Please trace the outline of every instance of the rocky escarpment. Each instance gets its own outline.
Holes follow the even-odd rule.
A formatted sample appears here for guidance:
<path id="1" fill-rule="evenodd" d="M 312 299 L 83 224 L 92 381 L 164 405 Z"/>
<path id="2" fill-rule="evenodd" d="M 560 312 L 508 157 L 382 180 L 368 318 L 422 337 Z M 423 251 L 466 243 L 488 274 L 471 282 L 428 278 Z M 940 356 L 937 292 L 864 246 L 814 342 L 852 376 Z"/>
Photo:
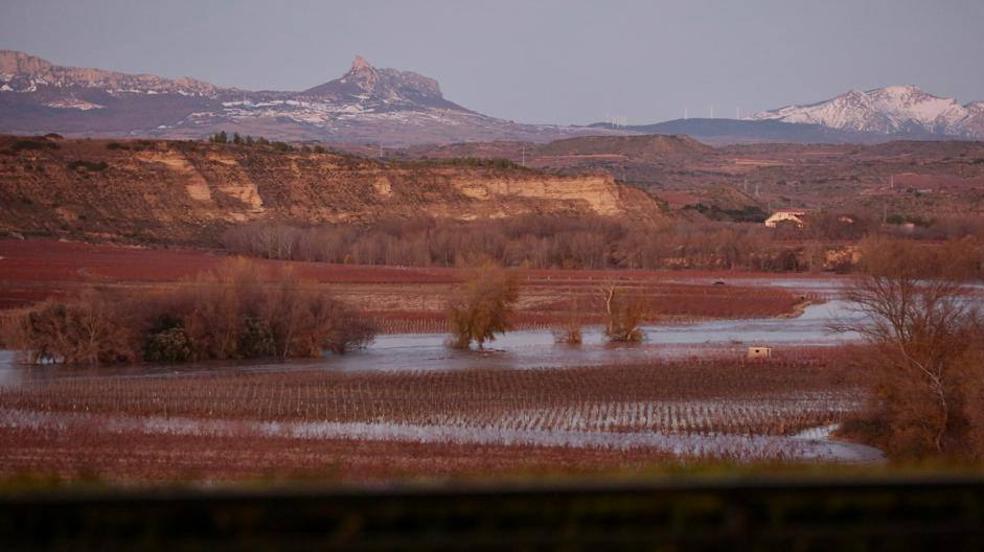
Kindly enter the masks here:
<path id="1" fill-rule="evenodd" d="M 467 161 L 445 162 L 379 162 L 357 157 L 298 149 L 287 151 L 270 146 L 217 145 L 198 142 L 76 140 L 0 137 L 0 232 L 115 240 L 211 243 L 226 227 L 253 221 L 280 221 L 303 225 L 372 221 L 392 217 L 430 217 L 466 220 L 512 216 L 531 213 L 625 216 L 654 221 L 662 217 L 660 205 L 644 192 L 617 184 L 608 176 L 556 176 L 497 162 Z"/>

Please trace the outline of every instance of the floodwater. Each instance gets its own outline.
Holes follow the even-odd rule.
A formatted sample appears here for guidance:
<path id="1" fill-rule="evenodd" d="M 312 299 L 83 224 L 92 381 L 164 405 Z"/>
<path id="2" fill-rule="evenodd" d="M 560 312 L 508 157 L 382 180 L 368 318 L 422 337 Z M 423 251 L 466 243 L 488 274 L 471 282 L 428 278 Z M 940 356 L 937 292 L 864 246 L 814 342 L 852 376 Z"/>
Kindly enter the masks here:
<path id="1" fill-rule="evenodd" d="M 846 301 L 836 298 L 840 280 L 743 280 L 743 285 L 773 285 L 832 297 L 827 303 L 810 305 L 796 318 L 780 318 L 708 321 L 690 324 L 645 325 L 645 343 L 614 347 L 605 343 L 600 327 L 585 328 L 582 346 L 556 345 L 552 331 L 532 330 L 509 332 L 492 343 L 487 351 L 455 351 L 445 346 L 445 334 L 400 334 L 379 336 L 368 349 L 341 356 L 329 355 L 317 360 L 286 363 L 238 363 L 69 370 L 53 366 L 27 367 L 15 365 L 13 353 L 0 350 L 0 388 L 51 378 L 137 378 L 186 375 L 223 370 L 248 371 L 276 371 L 311 368 L 358 372 L 410 372 L 485 368 L 515 370 L 635 363 L 661 359 L 716 354 L 740 355 L 751 345 L 777 347 L 828 346 L 856 339 L 858 335 L 832 333 L 828 328 L 834 321 L 857 321 L 859 316 Z M 852 462 L 881 461 L 879 450 L 861 445 L 834 441 L 829 438 L 836 426 L 825 426 L 788 436 L 675 433 L 662 431 L 608 432 L 579 428 L 549 430 L 475 426 L 455 424 L 417 425 L 374 421 L 343 423 L 327 422 L 254 422 L 113 416 L 101 419 L 82 414 L 5 411 L 0 404 L 0 427 L 63 427 L 74 422 L 102 427 L 104 431 L 174 434 L 218 434 L 246 430 L 264 435 L 304 438 L 390 440 L 395 441 L 533 445 L 616 448 L 652 448 L 684 456 L 722 455 L 750 459 L 776 458 Z"/>
<path id="2" fill-rule="evenodd" d="M 84 413 L 46 413 L 0 409 L 0 428 L 64 429 L 76 424 L 100 428 L 105 432 L 124 435 L 131 433 L 167 435 L 224 436 L 262 435 L 268 437 L 307 439 L 352 439 L 372 441 L 523 446 L 552 446 L 622 450 L 649 449 L 669 453 L 681 458 L 726 457 L 743 460 L 781 459 L 803 461 L 832 461 L 848 463 L 871 463 L 885 460 L 880 450 L 865 445 L 831 440 L 830 436 L 837 428 L 837 424 L 815 428 L 790 436 L 725 434 L 721 433 L 673 433 L 657 431 L 625 432 L 555 430 L 525 430 L 490 426 L 450 425 L 426 425 L 402 423 L 366 422 L 289 421 L 285 422 L 237 421 L 167 417 L 108 416 Z"/>
<path id="3" fill-rule="evenodd" d="M 647 325 L 643 327 L 645 342 L 638 344 L 610 345 L 605 342 L 601 327 L 586 327 L 583 332 L 583 344 L 576 346 L 555 343 L 554 334 L 548 330 L 521 330 L 506 333 L 487 345 L 485 351 L 458 351 L 446 347 L 447 334 L 400 334 L 380 335 L 368 348 L 343 355 L 328 355 L 318 360 L 283 363 L 235 363 L 170 366 L 111 367 L 83 370 L 50 366 L 30 367 L 16 366 L 11 351 L 0 351 L 0 385 L 15 385 L 20 381 L 53 377 L 83 377 L 111 375 L 125 377 L 143 377 L 170 374 L 179 375 L 214 370 L 276 371 L 300 367 L 355 372 L 407 372 L 479 369 L 536 369 L 635 363 L 713 354 L 720 355 L 742 355 L 749 346 L 769 346 L 781 351 L 783 347 L 830 346 L 857 339 L 857 334 L 831 332 L 829 326 L 832 321 L 857 320 L 858 315 L 844 300 L 836 299 L 825 303 L 810 305 L 797 318 L 718 320 L 687 324 Z"/>
<path id="4" fill-rule="evenodd" d="M 712 354 L 741 355 L 750 346 L 769 346 L 781 351 L 783 347 L 830 346 L 857 339 L 857 334 L 832 332 L 829 327 L 834 321 L 857 321 L 860 315 L 843 299 L 834 298 L 824 303 L 810 305 L 796 318 L 777 318 L 716 320 L 685 324 L 678 323 L 643 326 L 645 341 L 639 344 L 610 345 L 605 342 L 601 327 L 586 327 L 583 331 L 583 344 L 576 346 L 555 343 L 554 334 L 549 330 L 522 330 L 509 332 L 486 344 L 486 351 L 457 351 L 446 347 L 447 334 L 398 334 L 380 335 L 368 348 L 343 355 L 327 355 L 320 360 L 283 363 L 252 363 L 193 365 L 128 368 L 101 368 L 92 371 L 60 370 L 56 367 L 27 368 L 15 365 L 13 353 L 0 350 L 0 385 L 15 385 L 22 380 L 52 377 L 82 377 L 106 375 L 137 377 L 166 374 L 183 374 L 220 369 L 247 371 L 276 371 L 297 367 L 310 368 L 314 366 L 332 370 L 355 372 L 443 371 L 473 369 L 535 369 L 634 363 Z M 840 280 L 748 280 L 757 285 L 797 286 L 800 291 L 823 288 L 834 294 L 840 285 Z"/>
<path id="5" fill-rule="evenodd" d="M 646 338 L 642 344 L 615 346 L 606 344 L 600 327 L 586 328 L 583 335 L 584 344 L 577 346 L 557 344 L 550 330 L 527 330 L 510 332 L 489 343 L 487 352 L 450 350 L 445 346 L 446 334 L 400 334 L 379 336 L 373 345 L 363 352 L 328 359 L 334 369 L 350 371 L 403 371 L 448 370 L 478 368 L 527 369 L 643 362 L 658 359 L 678 358 L 712 353 L 725 354 L 741 354 L 750 345 L 778 347 L 829 346 L 856 339 L 858 335 L 850 333 L 834 333 L 828 329 L 832 321 L 856 320 L 860 315 L 852 310 L 847 302 L 837 299 L 825 303 L 808 306 L 800 317 L 792 318 L 718 320 L 689 324 L 648 325 L 643 327 Z"/>

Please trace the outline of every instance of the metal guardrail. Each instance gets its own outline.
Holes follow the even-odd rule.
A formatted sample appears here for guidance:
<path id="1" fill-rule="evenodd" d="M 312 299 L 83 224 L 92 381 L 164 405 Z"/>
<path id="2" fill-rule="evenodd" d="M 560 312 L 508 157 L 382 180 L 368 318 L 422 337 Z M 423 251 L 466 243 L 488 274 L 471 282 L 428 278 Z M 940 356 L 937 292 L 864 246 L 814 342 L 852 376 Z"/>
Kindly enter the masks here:
<path id="1" fill-rule="evenodd" d="M 576 485 L 427 487 L 242 490 L 106 491 L 11 494 L 0 497 L 0 548 L 5 549 L 270 549 L 395 549 L 658 548 L 719 549 L 724 547 L 782 549 L 984 549 L 984 478 L 904 479 L 846 481 L 841 479 L 697 481 L 632 484 L 625 483 Z"/>

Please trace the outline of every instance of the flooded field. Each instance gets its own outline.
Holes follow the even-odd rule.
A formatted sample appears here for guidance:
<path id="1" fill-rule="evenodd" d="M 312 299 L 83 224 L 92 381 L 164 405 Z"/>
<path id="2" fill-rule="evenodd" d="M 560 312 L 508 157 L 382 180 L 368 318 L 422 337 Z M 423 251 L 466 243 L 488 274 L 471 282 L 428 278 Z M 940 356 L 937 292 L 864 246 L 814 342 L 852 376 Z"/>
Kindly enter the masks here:
<path id="1" fill-rule="evenodd" d="M 615 466 L 671 458 L 679 460 L 722 459 L 743 462 L 768 460 L 874 462 L 883 458 L 879 450 L 830 438 L 839 423 L 863 404 L 862 383 L 847 369 L 833 346 L 852 341 L 858 336 L 829 332 L 830 322 L 858 316 L 836 293 L 838 284 L 792 280 L 815 292 L 824 287 L 831 300 L 807 306 L 798 317 L 713 321 L 645 326 L 646 342 L 634 346 L 606 346 L 600 328 L 587 327 L 583 346 L 558 345 L 548 330 L 517 330 L 500 337 L 486 351 L 458 351 L 446 348 L 444 334 L 393 334 L 380 336 L 366 350 L 309 361 L 282 363 L 235 363 L 83 369 L 53 366 L 19 367 L 10 352 L 0 352 L 0 438 L 6 443 L 0 465 L 6 471 L 44 465 L 56 451 L 69 451 L 70 472 L 73 446 L 97 447 L 75 456 L 83 463 L 88 454 L 102 455 L 98 443 L 194 441 L 188 450 L 214 443 L 245 442 L 266 451 L 274 443 L 291 443 L 282 460 L 287 466 L 321 446 L 387 446 L 398 457 L 410 447 L 425 456 L 460 450 L 498 448 L 547 463 L 559 453 L 580 467 L 579 453 L 593 458 L 589 466 Z M 779 359 L 765 363 L 745 363 L 744 352 L 751 344 L 775 347 Z M 337 460 L 351 467 L 365 461 L 358 453 L 336 452 Z M 177 451 L 162 463 L 203 467 Z M 498 460 L 500 467 L 517 465 L 513 455 Z M 811 350 L 804 358 L 781 353 Z M 783 280 L 767 285 L 792 285 Z"/>
<path id="2" fill-rule="evenodd" d="M 217 367 L 222 370 L 259 371 L 289 369 L 292 364 L 309 367 L 314 364 L 332 371 L 400 372 L 464 370 L 485 368 L 515 369 L 560 368 L 711 356 L 741 357 L 748 346 L 761 345 L 782 349 L 838 345 L 857 339 L 855 334 L 832 332 L 829 327 L 833 321 L 856 320 L 858 316 L 844 300 L 835 299 L 806 307 L 801 315 L 794 318 L 776 318 L 710 321 L 691 324 L 648 325 L 643 327 L 646 337 L 644 343 L 624 346 L 612 346 L 605 343 L 601 327 L 587 327 L 584 331 L 584 344 L 575 347 L 556 344 L 553 332 L 546 330 L 519 330 L 506 333 L 489 344 L 486 351 L 458 351 L 446 347 L 447 334 L 382 334 L 366 349 L 341 356 L 329 355 L 322 360 L 293 363 L 229 365 Z M 42 367 L 27 369 L 15 365 L 11 351 L 0 351 L 0 384 L 12 385 L 26 378 L 71 377 L 106 374 L 121 375 L 143 375 L 149 373 L 174 372 L 179 374 L 216 369 L 216 365 L 194 366 L 169 366 L 130 368 L 103 368 L 93 371 Z"/>
<path id="3" fill-rule="evenodd" d="M 352 371 L 408 371 L 489 368 L 513 369 L 550 368 L 640 362 L 713 355 L 740 356 L 752 345 L 794 348 L 837 345 L 855 340 L 857 336 L 850 333 L 833 333 L 828 327 L 834 320 L 853 320 L 858 316 L 844 300 L 833 300 L 826 303 L 808 306 L 799 317 L 740 320 L 723 320 L 686 324 L 646 325 L 642 328 L 647 338 L 643 343 L 624 346 L 606 345 L 601 327 L 589 327 L 584 329 L 584 344 L 574 347 L 556 344 L 554 334 L 548 330 L 525 330 L 509 332 L 490 343 L 488 352 L 456 351 L 446 348 L 446 334 L 400 334 L 379 336 L 374 344 L 364 352 L 328 359 L 333 369 Z"/>

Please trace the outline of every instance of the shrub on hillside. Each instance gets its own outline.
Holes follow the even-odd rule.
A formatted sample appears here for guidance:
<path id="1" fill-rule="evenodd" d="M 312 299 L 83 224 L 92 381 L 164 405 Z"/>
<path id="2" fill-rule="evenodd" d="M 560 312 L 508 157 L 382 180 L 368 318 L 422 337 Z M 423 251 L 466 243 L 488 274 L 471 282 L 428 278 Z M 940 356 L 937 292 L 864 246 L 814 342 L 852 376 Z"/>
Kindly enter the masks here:
<path id="1" fill-rule="evenodd" d="M 68 169 L 76 171 L 82 170 L 96 172 L 104 171 L 108 168 L 108 164 L 103 161 L 95 162 L 83 160 L 76 160 L 68 164 Z"/>

